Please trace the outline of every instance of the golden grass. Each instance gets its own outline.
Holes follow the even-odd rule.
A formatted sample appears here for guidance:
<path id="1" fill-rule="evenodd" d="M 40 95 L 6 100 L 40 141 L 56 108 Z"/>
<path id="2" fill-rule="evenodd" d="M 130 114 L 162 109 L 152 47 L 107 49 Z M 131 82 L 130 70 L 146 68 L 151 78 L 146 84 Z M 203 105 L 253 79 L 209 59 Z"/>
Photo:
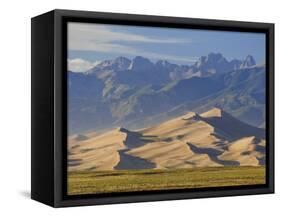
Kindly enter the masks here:
<path id="1" fill-rule="evenodd" d="M 117 192 L 130 192 L 154 190 L 177 189 L 185 189 L 209 187 L 230 186 L 265 184 L 265 167 L 261 166 L 257 167 L 215 167 L 187 169 L 159 170 L 161 169 L 137 170 L 102 171 L 90 172 L 69 172 L 68 177 L 68 195 L 94 194 Z"/>

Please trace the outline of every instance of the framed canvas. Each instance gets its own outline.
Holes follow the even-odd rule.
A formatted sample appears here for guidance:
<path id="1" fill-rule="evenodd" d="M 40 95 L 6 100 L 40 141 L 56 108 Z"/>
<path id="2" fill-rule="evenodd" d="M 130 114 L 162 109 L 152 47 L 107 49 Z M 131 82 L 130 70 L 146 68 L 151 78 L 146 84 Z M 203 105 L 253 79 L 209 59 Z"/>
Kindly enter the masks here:
<path id="1" fill-rule="evenodd" d="M 32 19 L 32 198 L 55 207 L 151 201 L 274 193 L 274 24 L 262 23 L 182 18 L 61 10 L 55 10 Z"/>

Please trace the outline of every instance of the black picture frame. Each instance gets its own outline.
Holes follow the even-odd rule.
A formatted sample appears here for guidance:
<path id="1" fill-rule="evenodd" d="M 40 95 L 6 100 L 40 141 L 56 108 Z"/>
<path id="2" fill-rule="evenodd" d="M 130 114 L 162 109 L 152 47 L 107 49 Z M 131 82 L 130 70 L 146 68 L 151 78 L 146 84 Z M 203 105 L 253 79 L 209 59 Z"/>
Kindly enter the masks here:
<path id="1" fill-rule="evenodd" d="M 197 198 L 231 196 L 274 193 L 274 23 L 263 23 L 217 20 L 197 19 L 173 17 L 138 15 L 110 13 L 63 10 L 62 10 L 54 10 L 32 18 L 31 40 L 32 62 L 31 66 L 32 72 L 32 136 L 31 153 L 32 157 L 31 166 L 31 198 L 54 207 L 61 207 L 87 205 L 139 202 Z M 67 80 L 67 54 L 66 25 L 68 21 L 79 22 L 87 22 L 125 25 L 199 29 L 246 32 L 261 32 L 266 34 L 266 137 L 267 141 L 266 152 L 266 184 L 262 185 L 222 187 L 198 189 L 157 191 L 145 192 L 116 193 L 100 195 L 82 195 L 70 196 L 66 195 L 67 184 L 66 180 L 67 154 Z"/>

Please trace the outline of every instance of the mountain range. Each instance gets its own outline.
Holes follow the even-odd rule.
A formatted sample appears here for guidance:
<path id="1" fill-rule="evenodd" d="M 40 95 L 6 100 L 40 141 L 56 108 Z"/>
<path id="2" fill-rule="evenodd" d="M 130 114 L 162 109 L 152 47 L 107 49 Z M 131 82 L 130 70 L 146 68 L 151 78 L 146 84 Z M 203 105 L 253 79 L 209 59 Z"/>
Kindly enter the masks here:
<path id="1" fill-rule="evenodd" d="M 164 60 L 153 62 L 146 58 L 138 56 L 131 60 L 124 57 L 117 57 L 116 59 L 103 61 L 84 73 L 68 72 L 68 125 L 70 134 L 79 133 L 87 131 L 102 131 L 115 128 L 119 126 L 132 130 L 150 126 L 181 115 L 188 111 L 192 111 L 201 113 L 215 107 L 222 109 L 241 121 L 256 127 L 264 127 L 265 123 L 265 65 L 257 65 L 253 57 L 249 55 L 243 60 L 234 59 L 229 61 L 219 53 L 211 53 L 206 56 L 200 57 L 197 62 L 191 65 L 182 65 L 174 64 Z"/>
<path id="2" fill-rule="evenodd" d="M 200 114 L 189 112 L 183 115 L 146 128 L 132 131 L 122 127 L 116 128 L 103 133 L 98 133 L 94 131 L 69 137 L 68 146 L 68 165 L 69 171 L 91 171 L 141 169 L 167 169 L 184 168 L 207 167 L 236 166 L 253 166 L 264 165 L 265 161 L 265 134 L 263 129 L 251 126 L 240 121 L 224 111 L 217 108 L 212 109 Z"/>

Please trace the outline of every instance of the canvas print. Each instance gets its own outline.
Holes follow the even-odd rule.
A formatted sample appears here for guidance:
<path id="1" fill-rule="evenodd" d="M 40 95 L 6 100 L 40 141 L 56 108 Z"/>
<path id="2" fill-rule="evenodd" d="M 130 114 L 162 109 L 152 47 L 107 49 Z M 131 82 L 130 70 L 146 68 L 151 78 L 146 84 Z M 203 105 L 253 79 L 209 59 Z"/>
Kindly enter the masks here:
<path id="1" fill-rule="evenodd" d="M 240 186 L 265 184 L 266 142 L 265 135 L 266 121 L 265 117 L 266 99 L 265 34 L 259 33 L 154 27 L 68 22 L 67 29 L 68 127 L 67 162 L 67 195 L 103 194 L 119 192 L 136 192 L 178 189 L 191 189 L 227 186 Z"/>

